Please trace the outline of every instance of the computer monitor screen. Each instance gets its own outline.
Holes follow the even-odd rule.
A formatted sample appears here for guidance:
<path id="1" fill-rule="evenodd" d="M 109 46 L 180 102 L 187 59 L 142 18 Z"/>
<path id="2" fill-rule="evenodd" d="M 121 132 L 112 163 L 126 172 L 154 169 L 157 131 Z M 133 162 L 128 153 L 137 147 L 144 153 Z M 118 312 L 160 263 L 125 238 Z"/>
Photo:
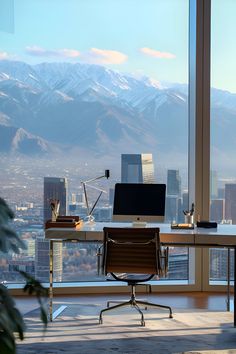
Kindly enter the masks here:
<path id="1" fill-rule="evenodd" d="M 166 184 L 153 184 L 131 183 L 117 183 L 115 186 L 114 202 L 113 209 L 113 221 L 124 221 L 157 222 L 163 222 L 165 213 L 165 204 Z"/>

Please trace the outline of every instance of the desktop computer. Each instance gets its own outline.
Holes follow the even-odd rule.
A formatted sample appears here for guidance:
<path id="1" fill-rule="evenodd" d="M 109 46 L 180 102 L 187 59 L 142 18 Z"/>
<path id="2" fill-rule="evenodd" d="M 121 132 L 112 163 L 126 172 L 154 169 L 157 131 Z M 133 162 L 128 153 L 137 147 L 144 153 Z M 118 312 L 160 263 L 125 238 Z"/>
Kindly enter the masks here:
<path id="1" fill-rule="evenodd" d="M 147 222 L 164 222 L 165 210 L 166 184 L 154 184 L 132 183 L 117 183 L 115 186 L 114 200 L 113 211 L 113 221 L 128 222 L 133 222 L 133 226 L 140 227 L 144 227 Z"/>

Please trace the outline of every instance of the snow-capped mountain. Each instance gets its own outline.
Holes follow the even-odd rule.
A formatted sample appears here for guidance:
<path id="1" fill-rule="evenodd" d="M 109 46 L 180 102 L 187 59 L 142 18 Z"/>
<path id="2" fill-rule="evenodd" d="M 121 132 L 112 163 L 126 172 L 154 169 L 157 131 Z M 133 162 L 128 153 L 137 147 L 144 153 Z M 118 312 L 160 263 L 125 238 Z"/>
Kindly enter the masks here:
<path id="1" fill-rule="evenodd" d="M 63 146 L 63 150 L 78 148 L 96 154 L 108 154 L 126 152 L 149 151 L 187 153 L 187 87 L 183 85 L 166 86 L 150 78 L 123 74 L 98 65 L 59 63 L 44 63 L 32 66 L 21 62 L 0 61 L 0 131 L 16 128 L 15 135 L 8 134 L 10 150 L 18 151 L 21 140 L 32 142 L 32 136 L 36 137 L 37 145 L 42 153 L 49 150 L 54 144 Z M 213 90 L 213 107 L 220 107 L 225 112 L 225 119 L 235 117 L 236 113 L 236 96 L 223 91 Z M 23 153 L 28 153 L 26 147 Z"/>

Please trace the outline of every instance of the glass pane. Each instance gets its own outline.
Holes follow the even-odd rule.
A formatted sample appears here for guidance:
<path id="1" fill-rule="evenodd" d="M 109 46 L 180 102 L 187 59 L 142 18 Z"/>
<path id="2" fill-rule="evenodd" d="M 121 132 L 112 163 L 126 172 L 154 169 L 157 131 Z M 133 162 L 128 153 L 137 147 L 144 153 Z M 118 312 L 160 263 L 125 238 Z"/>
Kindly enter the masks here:
<path id="1" fill-rule="evenodd" d="M 235 39 L 236 25 L 233 14 L 236 9 L 236 3 L 232 0 L 212 0 L 212 20 L 211 29 L 212 33 L 211 76 L 211 196 L 210 194 L 211 202 L 210 209 L 211 219 L 220 223 L 236 224 L 236 170 L 234 160 L 236 144 L 235 136 L 236 108 L 236 86 L 234 78 L 236 74 L 235 64 L 236 56 L 234 43 Z M 210 280 L 226 280 L 227 270 L 227 259 L 228 255 L 227 250 L 214 250 L 210 251 Z M 231 252 L 231 262 L 233 265 L 233 252 Z M 231 269 L 231 278 L 232 280 L 233 274 Z"/>
<path id="2" fill-rule="evenodd" d="M 188 143 L 188 0 L 149 0 L 145 1 L 123 0 L 44 0 L 15 0 L 12 16 L 0 33 L 0 131 L 1 195 L 9 204 L 15 213 L 14 227 L 27 244 L 27 248 L 18 255 L 10 254 L 1 258 L 1 280 L 10 282 L 21 281 L 16 269 L 24 269 L 44 281 L 48 281 L 48 243 L 44 238 L 44 222 L 51 218 L 50 199 L 60 200 L 60 215 L 77 215 L 84 219 L 102 191 L 101 196 L 92 213 L 96 221 L 111 221 L 115 184 L 122 181 L 122 156 L 139 156 L 141 163 L 128 165 L 128 176 L 135 182 L 167 183 L 166 222 L 183 222 L 183 209 L 187 209 Z M 86 280 L 97 280 L 97 245 L 86 245 L 57 244 L 55 248 L 55 280 Z M 170 250 L 170 279 L 188 279 L 188 251 L 178 248 Z M 109 168 L 110 178 L 102 178 L 94 181 L 87 187 L 88 209 L 81 183 L 104 175 Z"/>

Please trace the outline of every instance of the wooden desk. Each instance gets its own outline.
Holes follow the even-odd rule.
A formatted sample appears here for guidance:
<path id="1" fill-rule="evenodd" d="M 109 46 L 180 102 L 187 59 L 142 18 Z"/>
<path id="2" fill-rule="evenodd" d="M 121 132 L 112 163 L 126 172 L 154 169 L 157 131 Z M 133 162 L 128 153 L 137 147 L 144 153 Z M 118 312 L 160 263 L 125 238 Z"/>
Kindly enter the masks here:
<path id="1" fill-rule="evenodd" d="M 160 227 L 160 242 L 164 245 L 179 247 L 205 247 L 210 248 L 215 247 L 230 248 L 234 248 L 234 257 L 236 255 L 236 225 L 218 225 L 218 228 L 212 229 L 197 228 L 190 230 L 172 230 L 169 224 L 155 224 L 149 223 L 147 227 Z M 50 290 L 49 288 L 50 296 L 50 320 L 52 321 L 53 317 L 52 312 L 53 286 L 53 243 L 56 242 L 76 241 L 85 242 L 102 242 L 103 238 L 103 227 L 107 226 L 114 227 L 132 227 L 132 223 L 116 223 L 112 222 L 108 223 L 102 223 L 98 222 L 94 225 L 82 225 L 81 228 L 74 229 L 64 228 L 53 228 L 45 230 L 45 238 L 50 240 Z M 234 325 L 236 328 L 236 282 L 234 280 Z M 236 280 L 236 256 L 234 258 L 234 279 Z"/>

